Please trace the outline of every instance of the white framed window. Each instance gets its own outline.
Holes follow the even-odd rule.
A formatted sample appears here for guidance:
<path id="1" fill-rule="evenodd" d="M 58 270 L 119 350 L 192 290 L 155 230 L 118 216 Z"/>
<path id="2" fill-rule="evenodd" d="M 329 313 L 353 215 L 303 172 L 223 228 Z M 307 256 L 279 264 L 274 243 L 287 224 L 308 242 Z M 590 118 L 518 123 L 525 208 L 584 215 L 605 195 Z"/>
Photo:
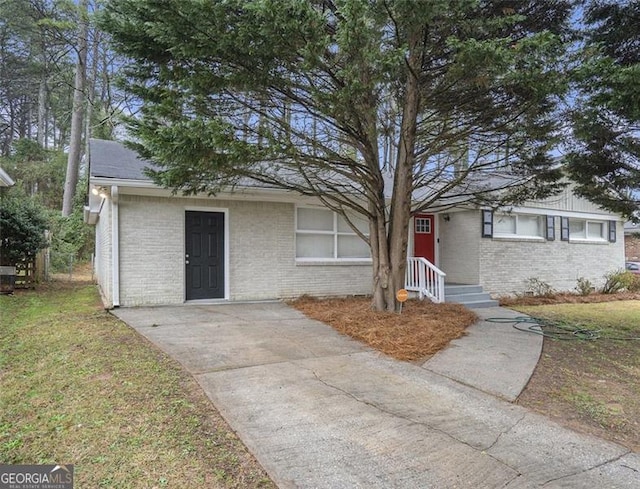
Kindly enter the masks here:
<path id="1" fill-rule="evenodd" d="M 599 241 L 607 241 L 607 234 L 608 230 L 606 221 L 601 221 L 569 218 L 569 239 L 572 240 Z"/>
<path id="2" fill-rule="evenodd" d="M 428 217 L 414 217 L 415 223 L 415 232 L 418 234 L 431 234 L 431 229 L 432 219 Z"/>
<path id="3" fill-rule="evenodd" d="M 542 216 L 537 215 L 519 214 L 498 214 L 494 216 L 493 231 L 493 237 L 514 237 L 537 238 L 544 238 L 545 234 L 545 223 Z"/>
<path id="4" fill-rule="evenodd" d="M 296 207 L 296 260 L 319 261 L 330 260 L 369 261 L 371 257 L 369 245 L 358 235 L 354 231 L 343 217 L 328 209 L 303 207 Z M 349 216 L 350 220 L 364 236 L 368 236 L 368 222 L 357 216 Z"/>

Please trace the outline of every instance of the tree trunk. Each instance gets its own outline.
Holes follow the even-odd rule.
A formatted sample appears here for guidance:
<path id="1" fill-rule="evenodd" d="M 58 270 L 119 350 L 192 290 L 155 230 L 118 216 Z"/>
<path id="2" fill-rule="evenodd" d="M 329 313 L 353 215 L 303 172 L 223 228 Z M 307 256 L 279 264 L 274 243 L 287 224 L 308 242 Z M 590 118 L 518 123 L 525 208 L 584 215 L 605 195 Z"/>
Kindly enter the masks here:
<path id="1" fill-rule="evenodd" d="M 11 153 L 11 148 L 15 134 L 16 111 L 14 101 L 10 99 L 9 106 L 9 128 L 7 132 L 6 131 L 7 136 L 4 140 L 4 144 L 2 152 L 3 156 L 8 157 Z"/>
<path id="2" fill-rule="evenodd" d="M 82 149 L 83 121 L 85 94 L 87 47 L 88 28 L 87 9 L 87 0 L 82 0 L 79 10 L 80 26 L 78 45 L 78 57 L 75 76 L 69 150 L 63 200 L 62 215 L 66 217 L 70 215 L 73 209 L 73 202 L 78 179 L 80 161 Z"/>
<path id="3" fill-rule="evenodd" d="M 26 119 L 26 136 L 29 140 L 33 140 L 32 133 L 32 126 L 31 122 L 33 119 L 33 100 L 30 98 L 27 104 L 28 107 Z"/>
<path id="4" fill-rule="evenodd" d="M 100 31 L 94 28 L 91 55 L 91 69 L 86 83 L 87 87 L 87 103 L 85 127 L 85 155 L 89 156 L 89 141 L 92 136 L 93 114 L 95 99 L 95 88 L 98 70 L 99 45 L 100 39 Z"/>
<path id="5" fill-rule="evenodd" d="M 374 209 L 375 218 L 370 221 L 370 239 L 372 255 L 373 273 L 373 308 L 378 311 L 383 311 L 388 310 L 388 299 L 386 291 L 389 285 L 390 269 L 387 236 L 387 231 L 385 223 L 385 215 L 384 206 L 381 208 Z"/>
<path id="6" fill-rule="evenodd" d="M 46 149 L 47 140 L 46 139 L 46 126 L 47 104 L 46 72 L 44 70 L 39 83 L 38 98 L 37 129 L 37 141 L 39 146 Z"/>
<path id="7" fill-rule="evenodd" d="M 57 133 L 57 119 L 55 110 L 52 110 L 51 113 L 51 132 L 50 130 L 52 142 L 53 143 L 52 147 L 54 150 L 58 150 L 58 146 L 57 142 L 58 142 L 56 135 L 57 137 L 56 131 Z"/>
<path id="8" fill-rule="evenodd" d="M 30 129 L 32 117 L 31 119 L 31 101 L 26 95 L 19 98 L 19 103 L 18 116 L 19 116 L 17 129 L 18 129 L 17 139 L 22 139 L 26 138 L 31 139 Z"/>
<path id="9" fill-rule="evenodd" d="M 396 298 L 396 291 L 404 287 L 405 280 L 409 225 L 411 215 L 413 172 L 415 161 L 416 127 L 418 111 L 420 104 L 419 82 L 415 74 L 419 72 L 420 54 L 418 47 L 422 36 L 417 31 L 409 39 L 409 52 L 407 76 L 397 157 L 394 173 L 394 183 L 388 231 L 380 230 L 377 236 L 385 236 L 384 245 L 377 243 L 379 250 L 385 249 L 379 260 L 374 260 L 374 305 L 378 310 L 398 311 L 398 304 Z"/>

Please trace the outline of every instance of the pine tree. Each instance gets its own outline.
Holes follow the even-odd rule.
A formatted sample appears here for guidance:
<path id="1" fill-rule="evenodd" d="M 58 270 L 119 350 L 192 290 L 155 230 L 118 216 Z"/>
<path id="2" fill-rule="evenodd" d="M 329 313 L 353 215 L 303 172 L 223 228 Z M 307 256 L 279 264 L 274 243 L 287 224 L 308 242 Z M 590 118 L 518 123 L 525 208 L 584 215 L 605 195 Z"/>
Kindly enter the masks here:
<path id="1" fill-rule="evenodd" d="M 591 1 L 585 10 L 584 47 L 580 54 L 581 65 L 576 71 L 576 84 L 580 94 L 573 117 L 573 124 L 576 146 L 570 153 L 568 158 L 570 175 L 578 184 L 577 192 L 606 208 L 632 218 L 640 219 L 640 1 Z"/>
<path id="2" fill-rule="evenodd" d="M 102 26 L 111 33 L 120 52 L 133 60 L 127 71 L 128 89 L 142 100 L 142 116 L 129 122 L 140 154 L 162 166 L 153 176 L 159 184 L 189 193 L 213 193 L 243 177 L 315 197 L 346 218 L 354 212 L 370 222 L 368 236 L 355 226 L 353 230 L 369 243 L 373 259 L 374 305 L 377 309 L 395 310 L 395 291 L 403 286 L 410 216 L 425 209 L 446 209 L 456 204 L 497 205 L 548 195 L 560 174 L 550 155 L 556 137 L 556 105 L 566 86 L 563 61 L 571 2 L 558 0 L 506 2 L 455 0 L 396 1 L 340 0 L 231 0 L 226 2 L 110 0 Z M 384 188 L 390 178 L 393 188 Z"/>

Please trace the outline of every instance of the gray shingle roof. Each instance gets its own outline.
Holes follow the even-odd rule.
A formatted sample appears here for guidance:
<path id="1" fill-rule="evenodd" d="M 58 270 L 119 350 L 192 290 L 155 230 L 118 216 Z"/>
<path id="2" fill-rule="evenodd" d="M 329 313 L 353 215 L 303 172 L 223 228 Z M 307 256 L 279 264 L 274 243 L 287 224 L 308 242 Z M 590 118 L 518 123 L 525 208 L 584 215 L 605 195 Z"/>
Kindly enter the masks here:
<path id="1" fill-rule="evenodd" d="M 153 163 L 142 159 L 132 150 L 124 146 L 121 142 L 96 139 L 90 139 L 90 177 L 96 177 L 150 181 L 149 177 L 145 175 L 143 170 L 147 167 L 152 167 Z"/>
<path id="2" fill-rule="evenodd" d="M 144 168 L 153 168 L 155 164 L 139 157 L 136 152 L 128 148 L 121 142 L 97 139 L 90 139 L 90 177 L 135 180 L 142 182 L 152 181 L 144 172 Z M 499 192 L 511 183 L 515 177 L 495 172 L 491 173 L 486 172 L 467 179 L 466 187 L 459 190 L 464 194 L 472 191 Z M 266 173 L 277 176 L 279 180 L 291 182 L 292 186 L 300 180 L 300 176 L 295 172 L 276 165 Z M 463 195 L 457 195 L 457 189 L 453 189 L 451 195 L 441 196 L 437 204 L 441 207 L 448 207 L 465 203 L 468 199 Z M 241 187 L 256 188 L 279 188 L 245 177 L 239 180 L 236 185 Z M 414 191 L 413 198 L 417 201 L 428 197 L 435 190 L 430 186 Z M 389 199 L 393 186 L 393 176 L 385 171 L 385 193 Z M 357 191 L 352 182 L 346 182 L 344 193 Z M 340 176 L 331 179 L 334 190 L 341 186 Z"/>
<path id="3" fill-rule="evenodd" d="M 625 223 L 624 228 L 625 233 L 629 234 L 634 233 L 640 233 L 640 223 L 634 223 L 629 221 Z"/>

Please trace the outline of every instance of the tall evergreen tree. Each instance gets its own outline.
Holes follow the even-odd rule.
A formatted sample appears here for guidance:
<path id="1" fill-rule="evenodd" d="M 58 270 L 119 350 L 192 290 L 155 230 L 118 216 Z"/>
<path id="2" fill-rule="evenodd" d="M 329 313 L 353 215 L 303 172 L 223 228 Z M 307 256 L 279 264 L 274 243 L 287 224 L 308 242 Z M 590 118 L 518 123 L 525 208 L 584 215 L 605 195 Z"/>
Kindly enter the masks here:
<path id="1" fill-rule="evenodd" d="M 640 219 L 640 1 L 588 1 L 585 10 L 584 46 L 580 54 L 581 65 L 577 70 L 577 86 L 580 94 L 573 117 L 575 138 L 577 145 L 569 154 L 569 168 L 572 179 L 578 183 L 577 191 L 584 196 L 610 210 Z"/>
<path id="2" fill-rule="evenodd" d="M 102 24 L 112 34 L 120 51 L 133 60 L 128 70 L 128 89 L 143 101 L 141 117 L 131 121 L 131 129 L 138 139 L 137 151 L 161 166 L 153 175 L 158 184 L 188 192 L 214 192 L 244 177 L 316 197 L 347 219 L 355 213 L 369 221 L 368 234 L 354 225 L 354 231 L 369 243 L 373 262 L 374 306 L 379 309 L 395 310 L 395 291 L 404 285 L 410 215 L 462 204 L 495 206 L 548 195 L 560 173 L 550 155 L 556 128 L 555 106 L 566 87 L 562 65 L 572 1 L 396 0 L 231 0 L 219 3 L 188 0 L 110 0 Z"/>
<path id="3" fill-rule="evenodd" d="M 83 148 L 82 144 L 85 128 L 83 124 L 87 103 L 85 90 L 87 75 L 87 60 L 89 21 L 88 0 L 81 0 L 78 7 L 79 28 L 76 49 L 77 58 L 75 71 L 72 112 L 68 158 L 66 175 L 63 198 L 62 215 L 66 217 L 70 215 L 73 209 L 73 202 L 79 177 L 79 169 Z"/>
<path id="4" fill-rule="evenodd" d="M 62 82 L 68 68 L 66 36 L 72 25 L 67 10 L 57 2 L 49 0 L 6 0 L 0 4 L 0 136 L 1 154 L 7 156 L 14 140 L 26 138 L 36 139 L 41 147 L 47 147 L 54 143 L 59 128 L 53 123 L 56 116 L 69 111 L 69 107 L 53 107 L 52 99 L 60 99 L 61 94 L 69 91 L 69 85 Z"/>

